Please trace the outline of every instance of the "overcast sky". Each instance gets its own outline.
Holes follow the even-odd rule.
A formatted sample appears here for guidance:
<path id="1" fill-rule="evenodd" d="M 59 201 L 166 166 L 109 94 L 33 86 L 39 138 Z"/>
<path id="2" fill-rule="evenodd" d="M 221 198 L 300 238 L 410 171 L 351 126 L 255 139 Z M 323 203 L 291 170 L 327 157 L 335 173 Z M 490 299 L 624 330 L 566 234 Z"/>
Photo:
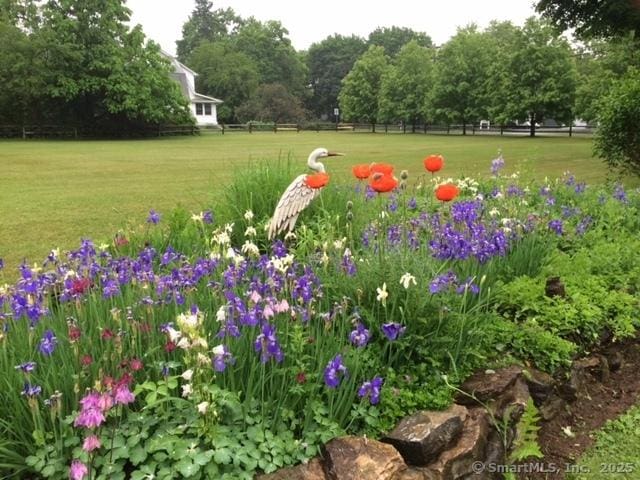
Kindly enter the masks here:
<path id="1" fill-rule="evenodd" d="M 219 1 L 213 0 L 214 9 L 230 7 L 243 18 L 253 16 L 260 20 L 279 20 L 289 32 L 293 46 L 298 50 L 302 50 L 334 33 L 345 35 L 355 34 L 366 38 L 376 27 L 393 26 L 408 27 L 414 30 L 426 32 L 437 45 L 444 43 L 456 32 L 456 27 L 474 22 L 483 28 L 492 20 L 510 20 L 520 26 L 526 18 L 534 14 L 534 0 L 399 0 L 395 1 L 303 0 L 249 0 Z M 181 37 L 181 29 L 194 7 L 194 0 L 127 0 L 127 5 L 132 11 L 132 24 L 141 24 L 147 36 L 160 44 L 163 49 L 170 53 L 175 53 L 175 41 Z"/>

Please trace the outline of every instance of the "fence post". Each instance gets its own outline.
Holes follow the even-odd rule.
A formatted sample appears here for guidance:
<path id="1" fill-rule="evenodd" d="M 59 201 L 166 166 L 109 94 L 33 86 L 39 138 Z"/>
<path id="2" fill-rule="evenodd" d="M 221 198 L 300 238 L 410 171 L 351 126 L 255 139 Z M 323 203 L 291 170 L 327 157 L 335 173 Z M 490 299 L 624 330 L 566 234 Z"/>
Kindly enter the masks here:
<path id="1" fill-rule="evenodd" d="M 74 138 L 77 139 L 78 137 L 77 127 L 74 127 Z"/>
<path id="2" fill-rule="evenodd" d="M 406 123 L 404 121 L 402 122 L 403 134 L 406 134 Z"/>
<path id="3" fill-rule="evenodd" d="M 572 137 L 572 126 L 573 126 L 571 122 L 569 129 L 569 137 Z"/>
<path id="4" fill-rule="evenodd" d="M 502 124 L 500 127 L 500 133 L 501 137 L 503 135 L 504 127 Z"/>
<path id="5" fill-rule="evenodd" d="M 427 123 L 426 122 L 424 125 L 424 133 L 426 136 L 428 128 Z"/>
<path id="6" fill-rule="evenodd" d="M 277 123 L 274 123 L 274 133 L 277 133 Z"/>
<path id="7" fill-rule="evenodd" d="M 450 125 L 447 125 L 447 135 L 451 134 L 450 133 Z"/>
<path id="8" fill-rule="evenodd" d="M 253 130 L 252 128 L 252 124 L 250 121 L 249 126 L 249 132 L 251 135 Z"/>
<path id="9" fill-rule="evenodd" d="M 473 124 L 472 127 L 472 135 L 475 135 L 475 124 Z"/>
<path id="10" fill-rule="evenodd" d="M 22 135 L 23 139 L 26 139 L 26 130 L 24 125 L 22 128 Z"/>
<path id="11" fill-rule="evenodd" d="M 385 134 L 388 133 L 388 125 L 389 124 L 385 123 Z"/>
<path id="12" fill-rule="evenodd" d="M 301 128 L 300 124 L 296 124 L 297 133 L 299 133 L 301 129 Z"/>

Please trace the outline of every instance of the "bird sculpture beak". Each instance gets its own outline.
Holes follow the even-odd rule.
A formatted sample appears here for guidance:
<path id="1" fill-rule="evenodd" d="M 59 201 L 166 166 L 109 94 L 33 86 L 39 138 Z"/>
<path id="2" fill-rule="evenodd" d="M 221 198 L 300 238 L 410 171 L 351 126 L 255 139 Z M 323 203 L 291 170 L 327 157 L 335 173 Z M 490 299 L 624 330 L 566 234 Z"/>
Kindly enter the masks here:
<path id="1" fill-rule="evenodd" d="M 335 152 L 329 152 L 328 151 L 327 156 L 331 157 L 332 156 L 344 156 L 344 154 L 343 153 Z"/>

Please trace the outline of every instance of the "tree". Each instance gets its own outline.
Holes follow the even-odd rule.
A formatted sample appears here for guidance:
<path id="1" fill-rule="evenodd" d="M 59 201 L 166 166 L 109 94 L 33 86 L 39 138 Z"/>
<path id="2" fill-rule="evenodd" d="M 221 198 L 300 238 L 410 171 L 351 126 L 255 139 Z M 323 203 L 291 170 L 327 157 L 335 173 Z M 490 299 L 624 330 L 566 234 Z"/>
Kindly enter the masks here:
<path id="1" fill-rule="evenodd" d="M 529 122 L 531 136 L 535 136 L 536 123 L 541 122 L 546 118 L 552 118 L 561 122 L 569 122 L 573 121 L 576 84 L 576 69 L 571 49 L 566 41 L 557 35 L 551 26 L 532 17 L 528 19 L 522 29 L 518 30 L 511 50 L 505 54 L 506 61 L 492 70 L 493 80 L 490 98 L 492 112 L 495 119 L 502 123 L 515 120 Z"/>
<path id="2" fill-rule="evenodd" d="M 285 86 L 288 91 L 298 96 L 303 96 L 305 89 L 307 74 L 306 67 L 301 58 L 293 47 L 288 36 L 288 31 L 277 21 L 261 22 L 252 17 L 245 21 L 232 40 L 232 45 L 235 51 L 243 53 L 253 61 L 260 76 L 260 83 L 264 84 L 279 83 Z"/>
<path id="3" fill-rule="evenodd" d="M 425 32 L 417 32 L 409 28 L 393 26 L 391 27 L 380 27 L 369 34 L 368 41 L 369 45 L 374 45 L 384 47 L 386 54 L 391 57 L 395 57 L 400 51 L 402 47 L 410 41 L 414 40 L 421 46 L 429 48 L 433 46 L 431 38 Z"/>
<path id="4" fill-rule="evenodd" d="M 388 121 L 401 120 L 406 123 L 411 123 L 414 131 L 416 123 L 426 119 L 428 112 L 429 96 L 433 82 L 433 53 L 432 49 L 420 46 L 417 41 L 413 40 L 403 46 L 393 63 L 383 76 L 381 87 L 379 103 L 379 115 L 381 120 Z"/>
<path id="5" fill-rule="evenodd" d="M 58 115 L 60 121 L 96 126 L 103 132 L 111 130 L 125 131 L 128 127 L 148 123 L 187 121 L 188 108 L 176 85 L 169 77 L 169 62 L 160 56 L 159 48 L 151 42 L 145 46 L 145 39 L 140 27 L 130 32 L 127 25 L 130 13 L 122 0 L 51 0 L 42 6 L 42 25 L 30 38 L 37 53 L 37 62 L 33 67 L 41 80 L 42 93 L 52 105 L 58 102 L 63 105 Z"/>
<path id="6" fill-rule="evenodd" d="M 387 69 L 389 64 L 383 47 L 371 46 L 356 62 L 353 68 L 342 82 L 342 89 L 339 95 L 339 102 L 343 118 L 351 120 L 373 123 L 374 127 L 378 117 L 378 103 L 383 75 Z"/>
<path id="7" fill-rule="evenodd" d="M 325 39 L 319 43 L 312 44 L 307 53 L 307 63 L 312 93 L 309 104 L 314 114 L 319 117 L 325 115 L 330 116 L 337 105 L 342 80 L 349 72 L 356 61 L 366 49 L 365 41 L 361 38 L 356 36 L 347 37 L 336 34 Z"/>
<path id="8" fill-rule="evenodd" d="M 640 52 L 636 40 L 628 37 L 620 37 L 605 41 L 601 40 L 593 40 L 589 42 L 579 51 L 577 62 L 579 80 L 577 89 L 576 110 L 577 116 L 588 121 L 595 121 L 598 115 L 600 102 L 609 92 L 614 82 L 622 78 L 631 67 L 640 68 Z"/>
<path id="9" fill-rule="evenodd" d="M 623 36 L 630 33 L 640 34 L 640 6 L 636 0 L 540 0 L 535 9 L 549 20 L 552 24 L 562 30 L 575 29 L 576 34 L 582 37 L 604 37 Z"/>
<path id="10" fill-rule="evenodd" d="M 196 82 L 197 90 L 205 94 L 224 99 L 224 103 L 218 107 L 218 118 L 224 122 L 232 122 L 237 120 L 235 112 L 236 108 L 249 100 L 257 90 L 259 83 L 259 75 L 256 65 L 248 56 L 241 52 L 234 51 L 228 41 L 215 43 L 209 42 L 201 43 L 192 53 L 189 59 L 189 66 L 199 73 Z"/>
<path id="11" fill-rule="evenodd" d="M 478 31 L 474 24 L 458 31 L 438 52 L 436 64 L 436 78 L 433 93 L 433 103 L 438 115 L 448 122 L 460 122 L 463 126 L 463 134 L 466 134 L 466 123 L 478 123 L 482 118 L 487 116 L 486 91 L 489 74 L 489 67 L 492 61 L 487 48 L 486 35 Z"/>
<path id="12" fill-rule="evenodd" d="M 176 42 L 178 59 L 183 62 L 186 62 L 193 50 L 199 46 L 202 42 L 214 42 L 227 39 L 231 34 L 235 33 L 238 28 L 242 23 L 242 19 L 230 8 L 212 10 L 213 6 L 212 2 L 208 0 L 196 0 L 196 5 L 188 20 L 184 24 L 182 30 L 182 38 Z"/>
<path id="13" fill-rule="evenodd" d="M 298 123 L 303 121 L 306 117 L 304 109 L 299 99 L 287 91 L 286 87 L 280 84 L 266 84 L 259 87 L 252 99 L 238 108 L 236 112 L 238 117 L 244 122 L 254 120 L 264 122 L 287 123 Z"/>
<path id="14" fill-rule="evenodd" d="M 629 70 L 625 76 L 616 82 L 610 92 L 601 103 L 601 109 L 598 116 L 599 126 L 594 144 L 594 152 L 608 163 L 612 167 L 640 175 L 640 70 L 634 68 Z"/>

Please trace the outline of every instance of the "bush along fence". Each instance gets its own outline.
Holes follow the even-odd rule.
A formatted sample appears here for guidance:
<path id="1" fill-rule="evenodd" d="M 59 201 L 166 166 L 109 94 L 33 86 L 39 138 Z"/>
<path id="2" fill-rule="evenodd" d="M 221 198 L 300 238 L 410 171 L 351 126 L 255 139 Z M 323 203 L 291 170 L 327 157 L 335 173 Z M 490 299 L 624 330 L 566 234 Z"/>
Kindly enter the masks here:
<path id="1" fill-rule="evenodd" d="M 396 124 L 342 123 L 263 123 L 249 122 L 240 124 L 223 124 L 206 126 L 186 125 L 166 125 L 148 126 L 131 130 L 106 131 L 93 127 L 86 127 L 55 125 L 0 125 L 0 138 L 57 138 L 66 139 L 117 137 L 155 137 L 217 133 L 223 134 L 240 132 L 247 133 L 270 132 L 274 133 L 285 132 L 317 131 L 399 134 L 465 135 L 491 135 L 530 136 L 530 126 L 495 126 L 489 127 L 474 125 L 436 125 L 422 124 L 418 125 Z M 555 136 L 594 135 L 596 126 L 570 126 L 542 126 L 535 129 L 536 135 L 547 136 Z"/>
<path id="2" fill-rule="evenodd" d="M 133 128 L 125 127 L 115 130 L 105 130 L 96 126 L 51 125 L 0 125 L 0 138 L 15 138 L 30 139 L 34 138 L 49 139 L 107 138 L 125 138 L 158 137 L 176 135 L 194 135 L 200 132 L 196 125 L 151 125 Z"/>
<path id="3" fill-rule="evenodd" d="M 222 124 L 215 130 L 221 133 L 242 132 L 250 133 L 263 132 L 277 132 L 324 131 L 397 134 L 428 134 L 451 135 L 500 135 L 531 136 L 531 127 L 527 125 L 494 126 L 466 125 L 455 124 L 447 125 L 416 124 L 362 123 L 300 123 L 296 124 L 262 123 L 249 122 L 242 124 Z M 596 130 L 596 126 L 540 126 L 535 129 L 536 134 L 546 136 L 556 136 L 593 135 Z"/>

